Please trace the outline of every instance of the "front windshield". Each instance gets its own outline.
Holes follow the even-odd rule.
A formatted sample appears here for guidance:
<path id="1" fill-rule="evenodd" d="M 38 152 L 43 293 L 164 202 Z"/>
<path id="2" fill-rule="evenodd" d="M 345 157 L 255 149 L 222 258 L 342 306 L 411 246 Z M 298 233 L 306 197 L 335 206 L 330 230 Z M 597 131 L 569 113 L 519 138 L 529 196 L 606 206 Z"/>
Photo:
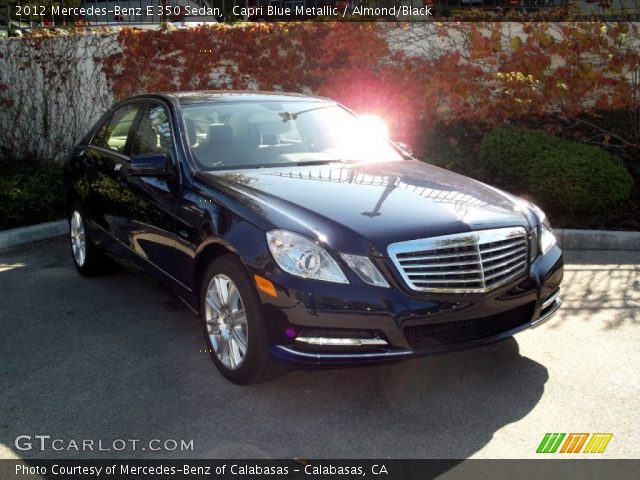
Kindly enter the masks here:
<path id="1" fill-rule="evenodd" d="M 403 160 L 402 156 L 391 146 L 385 137 L 346 110 L 332 103 L 317 101 L 294 101 L 288 102 L 265 101 L 229 103 L 225 102 L 190 104 L 182 106 L 191 151 L 200 168 L 204 170 L 316 164 L 336 162 L 381 162 Z"/>

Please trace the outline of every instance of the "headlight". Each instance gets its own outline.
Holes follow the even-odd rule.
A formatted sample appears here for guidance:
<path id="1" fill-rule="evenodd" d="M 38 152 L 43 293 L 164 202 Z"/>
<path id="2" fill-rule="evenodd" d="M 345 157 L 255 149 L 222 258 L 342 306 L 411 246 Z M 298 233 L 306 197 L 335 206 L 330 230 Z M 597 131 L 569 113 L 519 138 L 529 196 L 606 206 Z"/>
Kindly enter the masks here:
<path id="1" fill-rule="evenodd" d="M 546 254 L 557 242 L 556 238 L 552 230 L 548 224 L 540 224 L 540 249 L 542 255 Z"/>
<path id="2" fill-rule="evenodd" d="M 270 250 L 276 262 L 282 270 L 290 274 L 301 277 L 337 283 L 348 284 L 348 280 L 336 262 L 324 249 L 306 237 L 286 230 L 273 230 L 266 233 L 267 242 Z"/>
<path id="3" fill-rule="evenodd" d="M 537 206 L 531 203 L 531 207 L 538 218 L 540 223 L 538 234 L 539 246 L 540 255 L 545 255 L 557 242 L 549 221 L 545 213 Z"/>
<path id="4" fill-rule="evenodd" d="M 385 287 L 389 287 L 388 283 L 368 257 L 346 254 L 341 254 L 342 258 L 355 273 L 366 283 L 374 286 Z"/>

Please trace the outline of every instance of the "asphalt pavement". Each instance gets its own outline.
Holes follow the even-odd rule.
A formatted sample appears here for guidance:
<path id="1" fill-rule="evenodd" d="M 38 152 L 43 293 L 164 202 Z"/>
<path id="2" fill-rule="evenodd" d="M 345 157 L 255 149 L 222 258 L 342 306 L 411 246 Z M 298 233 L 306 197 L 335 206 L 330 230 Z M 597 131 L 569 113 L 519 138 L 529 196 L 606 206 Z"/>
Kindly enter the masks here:
<path id="1" fill-rule="evenodd" d="M 610 251 L 567 251 L 562 309 L 549 322 L 504 341 L 476 349 L 428 357 L 386 366 L 315 371 L 293 371 L 274 382 L 247 387 L 234 386 L 218 374 L 206 352 L 198 320 L 174 297 L 150 278 L 119 270 L 105 277 L 86 279 L 75 273 L 65 239 L 58 238 L 0 251 L 0 458 L 536 458 L 535 450 L 546 432 L 610 432 L 614 435 L 601 458 L 635 458 L 640 449 L 640 252 Z"/>

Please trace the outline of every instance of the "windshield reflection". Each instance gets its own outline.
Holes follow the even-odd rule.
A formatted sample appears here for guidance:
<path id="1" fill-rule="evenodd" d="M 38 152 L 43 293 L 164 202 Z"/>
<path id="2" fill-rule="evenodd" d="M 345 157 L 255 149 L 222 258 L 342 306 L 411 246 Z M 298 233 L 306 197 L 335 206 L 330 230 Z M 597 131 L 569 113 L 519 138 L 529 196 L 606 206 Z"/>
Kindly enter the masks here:
<path id="1" fill-rule="evenodd" d="M 183 112 L 191 153 L 201 169 L 208 170 L 243 168 L 274 167 L 336 163 L 374 163 L 404 160 L 402 155 L 393 148 L 382 131 L 381 123 L 372 123 L 370 117 L 360 118 L 334 103 L 316 100 L 283 102 L 274 101 L 252 102 L 213 102 L 183 105 Z"/>

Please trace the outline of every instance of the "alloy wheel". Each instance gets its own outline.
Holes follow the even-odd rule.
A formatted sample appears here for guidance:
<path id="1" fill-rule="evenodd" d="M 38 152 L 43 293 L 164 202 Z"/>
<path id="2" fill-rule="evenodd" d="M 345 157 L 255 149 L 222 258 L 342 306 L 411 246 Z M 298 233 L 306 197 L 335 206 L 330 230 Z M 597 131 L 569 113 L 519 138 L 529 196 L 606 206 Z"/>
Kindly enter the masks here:
<path id="1" fill-rule="evenodd" d="M 207 288 L 205 300 L 205 318 L 207 331 L 211 345 L 219 361 L 226 367 L 232 370 L 238 369 L 243 363 L 246 357 L 248 342 L 248 331 L 247 314 L 239 290 L 233 281 L 227 276 L 223 274 L 217 274 L 212 277 Z"/>
<path id="2" fill-rule="evenodd" d="M 70 226 L 70 233 L 72 249 L 74 258 L 77 264 L 81 267 L 84 265 L 86 258 L 86 242 L 84 226 L 81 214 L 76 210 L 74 210 L 71 217 Z"/>

